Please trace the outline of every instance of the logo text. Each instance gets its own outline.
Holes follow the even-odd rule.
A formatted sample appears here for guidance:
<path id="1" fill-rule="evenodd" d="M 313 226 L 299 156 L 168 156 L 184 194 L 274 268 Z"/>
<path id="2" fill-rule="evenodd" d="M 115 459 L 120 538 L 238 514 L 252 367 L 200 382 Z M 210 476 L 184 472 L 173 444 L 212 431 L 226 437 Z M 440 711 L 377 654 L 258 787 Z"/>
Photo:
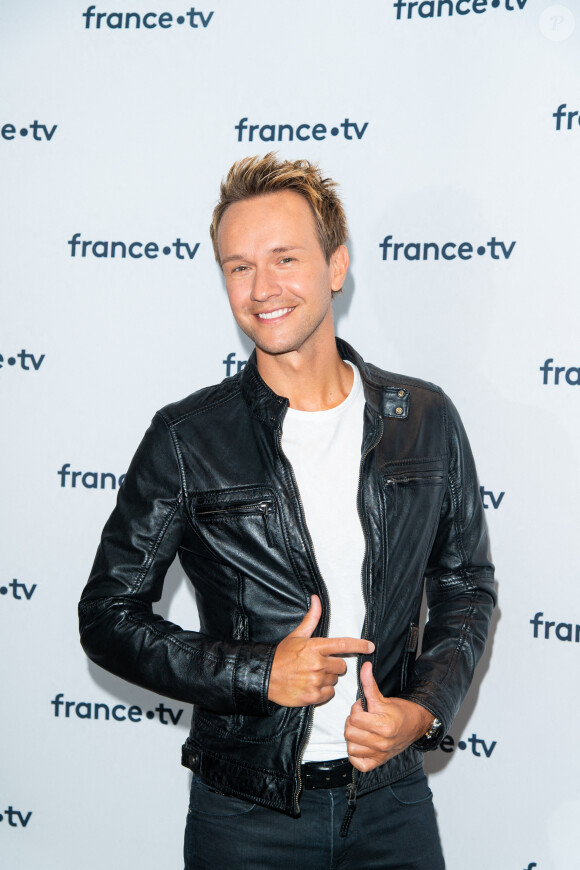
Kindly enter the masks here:
<path id="1" fill-rule="evenodd" d="M 92 255 L 97 258 L 124 258 L 128 256 L 133 259 L 139 259 L 144 256 L 148 259 L 156 259 L 160 251 L 166 256 L 173 253 L 180 260 L 188 259 L 193 260 L 199 248 L 200 242 L 190 245 L 179 237 L 168 245 L 160 245 L 155 242 L 145 242 L 135 241 L 128 243 L 121 241 L 103 241 L 81 240 L 81 233 L 77 231 L 67 243 L 71 249 L 71 257 L 77 257 L 77 248 L 82 258 Z"/>
<path id="2" fill-rule="evenodd" d="M 493 260 L 509 259 L 516 244 L 516 240 L 508 243 L 497 240 L 495 236 L 483 244 L 475 245 L 469 242 L 446 242 L 442 244 L 431 242 L 393 242 L 393 235 L 387 235 L 379 245 L 382 250 L 382 260 L 396 261 L 403 258 L 411 261 L 439 260 L 441 258 L 448 261 L 458 258 L 462 260 L 471 260 L 474 252 L 479 256 L 484 256 L 488 251 Z"/>
<path id="3" fill-rule="evenodd" d="M 560 382 L 560 375 L 564 373 L 563 379 L 570 385 L 580 385 L 580 367 L 576 366 L 569 367 L 563 366 L 553 366 L 554 359 L 549 357 L 539 369 L 543 374 L 543 384 L 548 386 L 549 382 L 559 386 Z M 550 379 L 550 373 L 553 373 L 551 380 Z"/>
<path id="4" fill-rule="evenodd" d="M 342 138 L 349 140 L 359 140 L 363 138 L 368 126 L 368 122 L 359 125 L 348 118 L 336 125 L 331 125 L 329 129 L 325 123 L 301 123 L 297 125 L 287 124 L 248 124 L 248 117 L 243 117 L 234 128 L 238 132 L 237 142 L 246 141 L 250 142 L 260 140 L 265 142 L 301 140 L 306 141 L 313 139 L 317 141 L 325 141 L 329 132 L 331 137 L 337 137 L 342 133 Z"/>
<path id="5" fill-rule="evenodd" d="M 11 140 L 15 139 L 17 132 L 22 137 L 28 136 L 29 128 L 32 132 L 32 138 L 36 141 L 50 141 L 54 135 L 58 125 L 55 124 L 50 127 L 35 120 L 28 127 L 24 126 L 18 130 L 17 126 L 11 123 L 7 123 L 2 126 L 0 130 L 1 137 L 6 140 Z"/>
<path id="6" fill-rule="evenodd" d="M 70 470 L 70 463 L 64 463 L 62 467 L 57 472 L 61 479 L 61 487 L 65 487 L 68 483 L 73 488 L 77 487 L 77 480 L 80 476 L 82 486 L 89 489 L 107 489 L 106 483 L 109 481 L 109 488 L 113 490 L 122 484 L 125 474 L 121 474 L 118 478 L 112 473 L 108 472 L 103 472 L 99 473 L 94 471 L 83 472 Z"/>
<path id="7" fill-rule="evenodd" d="M 106 27 L 110 29 L 153 29 L 157 27 L 164 29 L 171 28 L 174 23 L 182 25 L 188 22 L 190 27 L 196 29 L 200 27 L 207 28 L 215 12 L 211 11 L 206 14 L 192 6 L 188 12 L 175 16 L 169 12 L 148 12 L 143 14 L 135 12 L 96 12 L 96 5 L 90 5 L 82 15 L 85 20 L 85 29 Z"/>
<path id="8" fill-rule="evenodd" d="M 556 130 L 559 131 L 562 129 L 571 130 L 574 119 L 576 117 L 576 124 L 580 126 L 580 114 L 579 110 L 574 110 L 572 111 L 566 110 L 566 104 L 561 104 L 553 115 L 556 120 Z M 562 127 L 562 122 L 565 117 L 566 119 L 566 123 L 564 127 Z"/>
<path id="9" fill-rule="evenodd" d="M 544 612 L 537 612 L 529 622 L 533 627 L 533 637 L 537 638 L 543 635 L 543 638 L 547 640 L 552 639 L 550 634 L 552 627 L 554 630 L 554 635 L 559 641 L 580 643 L 580 625 L 564 622 L 555 623 L 557 621 L 543 620 Z M 539 628 L 543 625 L 543 631 Z"/>
<path id="10" fill-rule="evenodd" d="M 418 17 L 425 19 L 445 16 L 450 17 L 455 13 L 460 16 L 464 16 L 470 13 L 482 14 L 486 12 L 489 7 L 496 8 L 502 6 L 501 0 L 493 0 L 489 3 L 485 0 L 435 0 L 423 0 L 419 3 L 414 0 L 396 0 L 393 5 L 396 10 L 396 20 L 403 18 L 412 19 L 416 9 Z M 503 0 L 503 8 L 508 11 L 521 10 L 525 7 L 527 0 Z M 406 16 L 402 14 L 406 8 Z"/>
<path id="11" fill-rule="evenodd" d="M 2 822 L 5 816 L 10 827 L 26 827 L 32 815 L 32 810 L 26 813 L 17 810 L 11 805 L 0 814 L 0 822 Z"/>
<path id="12" fill-rule="evenodd" d="M 170 724 L 177 725 L 183 713 L 183 709 L 174 710 L 161 702 L 154 710 L 143 711 L 141 707 L 137 705 L 127 706 L 123 704 L 117 704 L 111 707 L 106 703 L 66 700 L 63 693 L 59 693 L 50 702 L 54 709 L 54 716 L 58 718 L 63 714 L 63 718 L 69 718 L 76 717 L 82 719 L 93 720 L 140 723 L 144 717 L 150 720 L 157 719 L 160 723 L 166 725 Z"/>
<path id="13" fill-rule="evenodd" d="M 0 368 L 3 368 L 5 362 L 9 366 L 15 366 L 18 360 L 20 360 L 20 368 L 26 371 L 35 370 L 33 371 L 38 371 L 45 358 L 45 354 L 41 354 L 37 359 L 32 353 L 26 351 L 26 349 L 22 349 L 19 353 L 9 356 L 6 358 L 0 353 Z M 27 365 L 29 361 L 32 365 Z"/>
<path id="14" fill-rule="evenodd" d="M 440 748 L 444 753 L 451 753 L 457 748 L 463 751 L 467 749 L 467 745 L 470 744 L 472 754 L 477 757 L 482 757 L 482 752 L 479 751 L 480 747 L 483 751 L 483 757 L 490 758 L 497 744 L 495 740 L 488 743 L 474 733 L 466 740 L 461 740 L 456 743 L 453 737 L 449 734 L 441 741 Z"/>
<path id="15" fill-rule="evenodd" d="M 4 596 L 8 594 L 10 588 L 12 591 L 12 598 L 19 600 L 30 600 L 32 597 L 37 587 L 37 584 L 32 584 L 30 588 L 15 578 L 5 586 L 0 586 L 0 595 Z M 20 594 L 21 591 L 24 594 Z"/>

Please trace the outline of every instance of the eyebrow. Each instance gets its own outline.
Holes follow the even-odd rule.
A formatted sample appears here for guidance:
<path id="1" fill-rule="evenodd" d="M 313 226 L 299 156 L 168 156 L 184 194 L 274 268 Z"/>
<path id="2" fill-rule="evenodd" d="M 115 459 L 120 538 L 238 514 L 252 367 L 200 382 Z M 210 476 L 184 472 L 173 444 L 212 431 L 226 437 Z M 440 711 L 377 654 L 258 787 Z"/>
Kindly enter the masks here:
<path id="1" fill-rule="evenodd" d="M 289 252 L 295 250 L 302 250 L 302 246 L 294 245 L 289 245 L 285 246 L 279 246 L 271 249 L 268 253 L 277 255 Z M 230 262 L 250 259 L 242 254 L 233 254 L 221 261 L 221 267 Z"/>

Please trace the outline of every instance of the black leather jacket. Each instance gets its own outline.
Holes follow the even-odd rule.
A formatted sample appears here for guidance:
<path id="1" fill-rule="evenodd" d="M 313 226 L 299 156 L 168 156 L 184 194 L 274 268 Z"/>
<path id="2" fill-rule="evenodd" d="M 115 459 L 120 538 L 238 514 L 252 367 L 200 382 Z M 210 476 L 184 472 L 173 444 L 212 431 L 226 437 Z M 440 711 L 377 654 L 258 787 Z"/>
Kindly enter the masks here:
<path id="1" fill-rule="evenodd" d="M 274 394 L 259 377 L 254 353 L 242 372 L 158 412 L 143 440 L 119 491 L 117 506 L 105 527 L 92 572 L 80 603 L 81 641 L 90 659 L 131 682 L 194 706 L 191 731 L 184 749 L 184 762 L 218 790 L 295 815 L 299 814 L 300 765 L 312 708 L 284 708 L 267 701 L 268 681 L 276 644 L 302 621 L 313 593 L 320 595 L 323 611 L 317 634 L 327 633 L 329 598 L 313 552 L 292 470 L 279 445 L 288 400 Z M 387 373 L 367 364 L 345 342 L 337 341 L 340 355 L 358 365 L 366 397 L 358 506 L 367 544 L 361 579 L 367 609 L 363 635 L 374 641 L 373 671 L 382 693 L 419 702 L 443 722 L 439 740 L 449 727 L 468 688 L 485 641 L 494 601 L 493 568 L 489 560 L 484 514 L 470 448 L 456 409 L 438 387 L 424 382 Z M 151 606 L 160 599 L 165 574 L 177 553 L 195 589 L 200 621 L 200 632 L 185 630 L 154 613 Z M 422 749 L 437 745 L 437 738 L 428 746 L 414 745 L 377 769 L 358 776 L 359 795 L 400 778 L 422 765 Z M 416 657 L 419 615 L 425 578 L 429 609 L 420 656 Z"/>

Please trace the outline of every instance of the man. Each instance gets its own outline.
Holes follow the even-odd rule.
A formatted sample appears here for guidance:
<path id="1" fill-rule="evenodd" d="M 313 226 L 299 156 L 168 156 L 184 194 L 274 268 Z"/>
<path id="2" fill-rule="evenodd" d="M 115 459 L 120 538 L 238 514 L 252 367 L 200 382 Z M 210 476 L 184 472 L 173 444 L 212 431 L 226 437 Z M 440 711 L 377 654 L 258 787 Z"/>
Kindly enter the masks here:
<path id="1" fill-rule="evenodd" d="M 437 386 L 368 366 L 346 343 L 335 339 L 331 297 L 342 288 L 348 266 L 345 216 L 333 182 L 307 161 L 279 162 L 273 154 L 235 163 L 222 185 L 210 232 L 236 322 L 257 346 L 243 372 L 158 412 L 135 456 L 107 526 L 80 607 L 82 643 L 89 656 L 100 665 L 141 686 L 194 705 L 191 733 L 183 749 L 183 763 L 194 771 L 185 843 L 186 868 L 274 868 L 284 859 L 298 868 L 344 867 L 437 870 L 444 867 L 429 790 L 422 769 L 422 751 L 436 747 L 448 729 L 467 690 L 484 645 L 494 601 L 493 576 L 478 485 L 467 439 L 454 407 Z M 152 612 L 176 553 L 195 588 L 201 631 L 186 631 Z M 418 655 L 418 623 L 425 577 L 430 612 Z"/>

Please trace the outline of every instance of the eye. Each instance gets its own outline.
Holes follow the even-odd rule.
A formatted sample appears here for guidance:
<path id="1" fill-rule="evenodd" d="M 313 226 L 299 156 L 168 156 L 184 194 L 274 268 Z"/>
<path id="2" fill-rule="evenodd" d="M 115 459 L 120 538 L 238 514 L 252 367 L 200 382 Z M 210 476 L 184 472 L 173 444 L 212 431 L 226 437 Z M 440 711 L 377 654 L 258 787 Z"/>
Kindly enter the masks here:
<path id="1" fill-rule="evenodd" d="M 283 263 L 291 262 L 295 260 L 295 258 L 293 257 L 283 257 L 280 262 Z"/>
<path id="2" fill-rule="evenodd" d="M 232 273 L 245 271 L 248 267 L 244 265 L 240 265 L 238 266 L 237 266 L 232 269 Z"/>

